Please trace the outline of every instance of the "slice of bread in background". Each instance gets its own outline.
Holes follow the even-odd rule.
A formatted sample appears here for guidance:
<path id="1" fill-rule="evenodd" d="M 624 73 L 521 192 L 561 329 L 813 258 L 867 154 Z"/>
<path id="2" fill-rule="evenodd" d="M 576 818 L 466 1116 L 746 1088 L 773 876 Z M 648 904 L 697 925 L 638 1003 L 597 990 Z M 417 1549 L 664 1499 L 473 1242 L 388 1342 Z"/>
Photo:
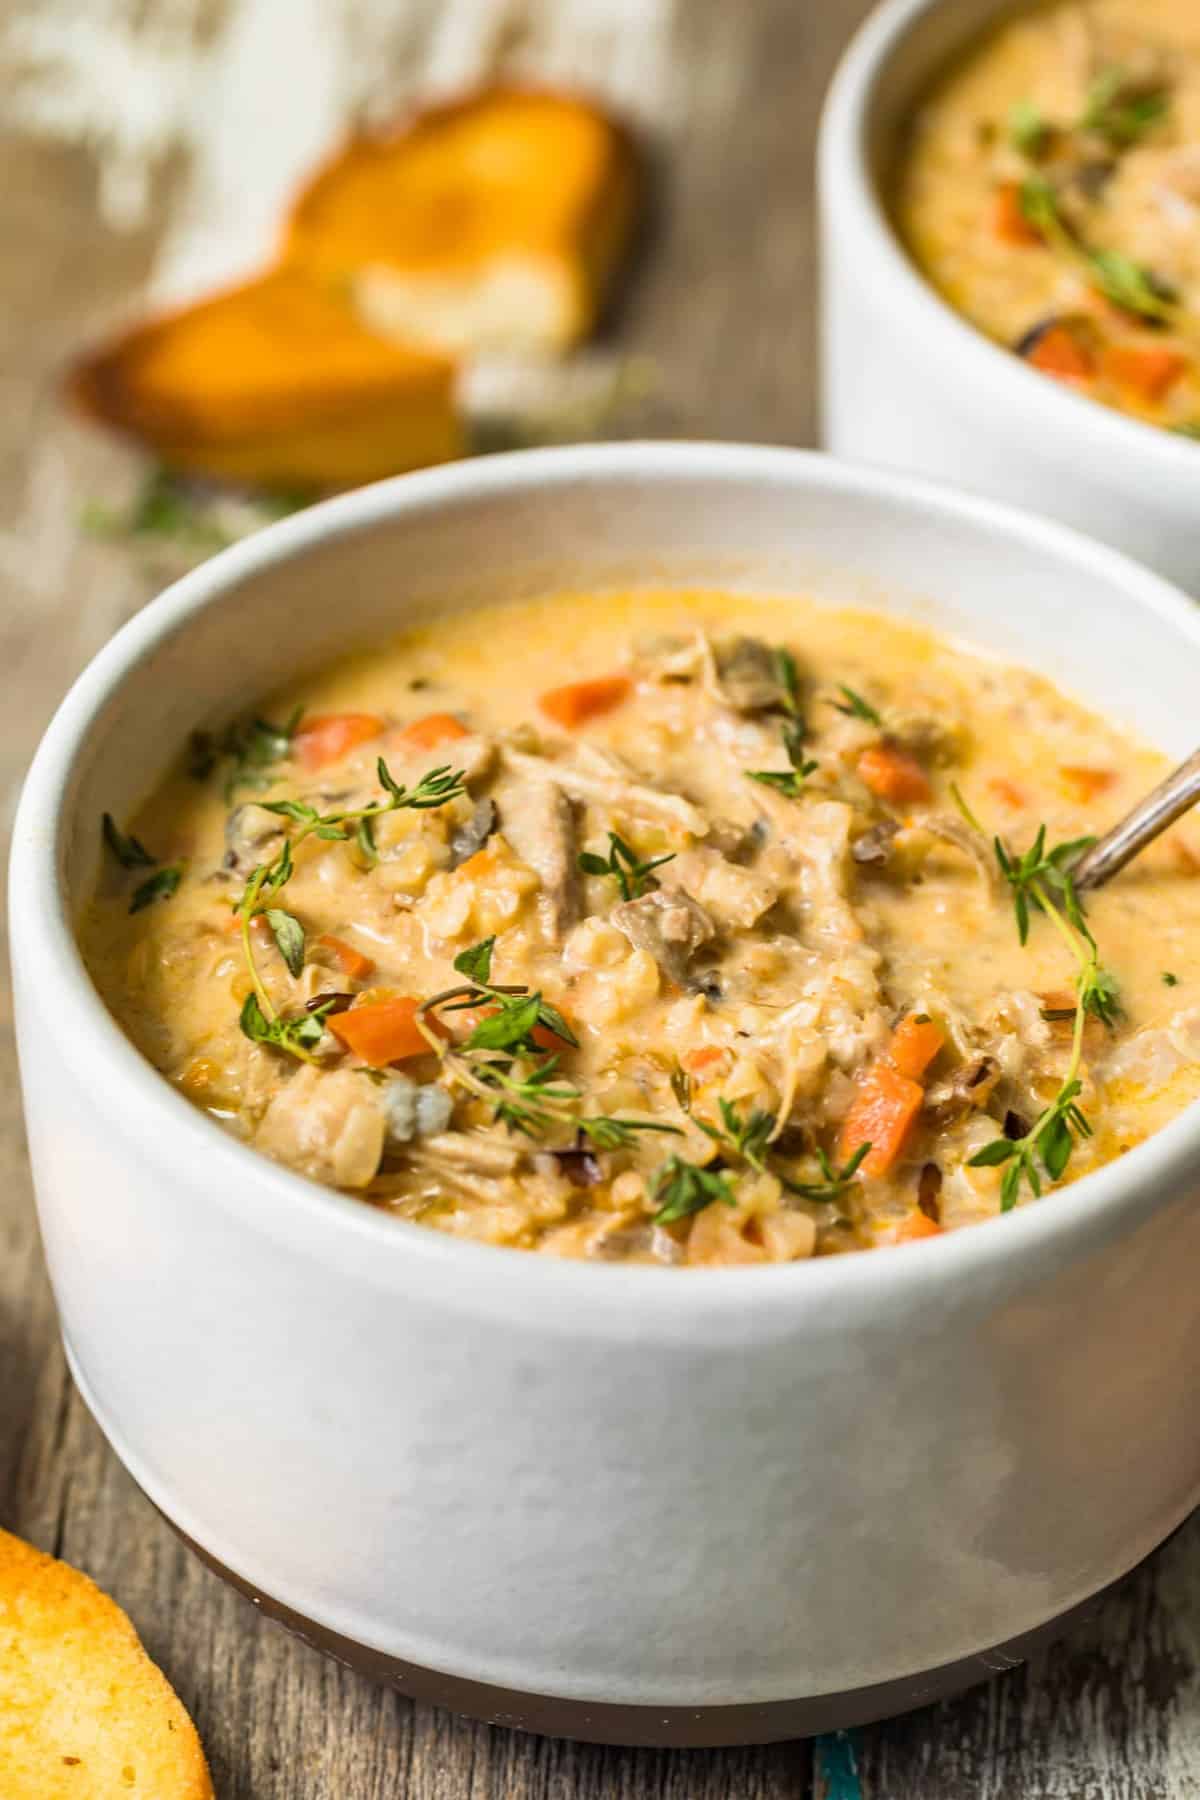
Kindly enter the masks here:
<path id="1" fill-rule="evenodd" d="M 182 1800 L 213 1800 L 213 1790 L 195 1728 L 164 1676 L 148 1658 L 127 1616 L 82 1573 L 0 1530 L 0 1795 L 5 1800 Z"/>
<path id="2" fill-rule="evenodd" d="M 423 111 L 395 135 L 354 140 L 321 169 L 295 202 L 283 255 L 317 271 L 351 280 L 364 320 L 398 338 L 435 343 L 457 352 L 506 351 L 541 354 L 564 350 L 591 332 L 631 241 L 642 186 L 637 155 L 627 131 L 594 102 L 565 93 L 498 85 Z"/>
<path id="3" fill-rule="evenodd" d="M 170 468 L 269 488 L 344 488 L 452 458 L 462 451 L 455 402 L 456 364 L 440 351 L 392 342 L 361 324 L 347 289 L 292 268 L 281 268 L 191 306 L 135 326 L 80 362 L 69 377 L 68 391 L 88 415 L 140 439 Z"/>

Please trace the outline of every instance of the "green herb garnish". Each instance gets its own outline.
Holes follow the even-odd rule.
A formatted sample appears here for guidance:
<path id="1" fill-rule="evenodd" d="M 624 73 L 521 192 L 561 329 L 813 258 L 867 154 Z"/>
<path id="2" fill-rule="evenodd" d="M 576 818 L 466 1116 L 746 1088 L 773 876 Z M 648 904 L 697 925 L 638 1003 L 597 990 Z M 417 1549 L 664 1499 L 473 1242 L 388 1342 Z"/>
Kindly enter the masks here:
<path id="1" fill-rule="evenodd" d="M 102 834 L 105 845 L 121 866 L 126 869 L 155 867 L 157 860 L 135 836 L 122 834 L 110 813 L 105 812 L 102 817 Z"/>
<path id="2" fill-rule="evenodd" d="M 623 900 L 627 901 L 641 897 L 660 886 L 651 872 L 674 859 L 674 852 L 647 860 L 641 860 L 629 844 L 614 831 L 609 831 L 610 852 L 608 859 L 587 851 L 580 852 L 577 859 L 579 868 L 585 873 L 597 876 L 610 876 L 616 880 Z"/>
<path id="3" fill-rule="evenodd" d="M 1081 129 L 1098 133 L 1117 149 L 1128 148 L 1164 117 L 1169 103 L 1169 96 L 1163 88 L 1150 89 L 1142 93 L 1129 94 L 1129 73 L 1118 64 L 1099 73 L 1089 88 L 1079 123 Z"/>
<path id="4" fill-rule="evenodd" d="M 831 1202 L 839 1198 L 854 1183 L 862 1164 L 872 1147 L 869 1141 L 859 1146 L 839 1170 L 835 1167 L 824 1150 L 818 1146 L 815 1152 L 822 1178 L 819 1182 L 804 1183 L 779 1175 L 778 1169 L 774 1171 L 789 1192 L 813 1202 Z"/>
<path id="5" fill-rule="evenodd" d="M 707 1168 L 687 1161 L 674 1153 L 656 1172 L 650 1187 L 650 1198 L 658 1203 L 658 1209 L 654 1215 L 654 1224 L 666 1225 L 702 1211 L 716 1201 L 732 1207 L 737 1203 L 729 1176 L 718 1168 Z"/>
<path id="6" fill-rule="evenodd" d="M 224 798 L 229 804 L 241 789 L 261 790 L 270 784 L 272 766 L 290 755 L 292 741 L 303 710 L 298 706 L 282 726 L 259 717 L 236 722 L 217 736 L 207 732 L 193 732 L 189 744 L 188 773 L 194 780 L 203 781 L 210 777 L 220 761 L 227 760 L 230 764 L 224 784 Z"/>
<path id="7" fill-rule="evenodd" d="M 785 724 L 783 732 L 784 747 L 791 765 L 789 771 L 761 770 L 747 771 L 749 778 L 793 798 L 799 798 L 806 778 L 820 767 L 816 760 L 804 756 L 804 731 L 802 726 Z"/>
<path id="8" fill-rule="evenodd" d="M 1008 134 L 1010 143 L 1021 154 L 1031 160 L 1036 160 L 1043 154 L 1049 140 L 1050 131 L 1044 116 L 1033 102 L 1026 98 L 1017 100 L 1010 110 L 1008 118 Z"/>
<path id="9" fill-rule="evenodd" d="M 293 977 L 303 968 L 304 932 L 297 919 L 273 904 L 294 873 L 294 849 L 311 835 L 321 840 L 345 842 L 355 839 L 361 822 L 402 808 L 425 809 L 441 806 L 464 792 L 462 772 L 452 772 L 447 764 L 431 771 L 411 790 L 396 783 L 381 756 L 377 762 L 377 776 L 388 798 L 369 803 L 366 807 L 322 814 L 306 802 L 283 800 L 264 804 L 264 809 L 290 821 L 297 828 L 286 838 L 273 861 L 254 867 L 234 908 L 240 927 L 244 954 L 260 1013 L 269 1027 L 279 1021 L 256 964 L 250 929 L 254 916 L 265 913 L 274 939 Z M 306 1038 L 292 1032 L 274 1036 L 259 1035 L 256 1041 L 272 1043 L 307 1061 Z"/>
<path id="10" fill-rule="evenodd" d="M 1020 204 L 1023 215 L 1051 248 L 1081 265 L 1096 288 L 1114 304 L 1131 313 L 1159 323 L 1173 323 L 1177 309 L 1177 296 L 1162 280 L 1119 252 L 1093 248 L 1082 242 L 1061 216 L 1056 190 L 1045 177 L 1031 173 L 1020 185 Z"/>
<path id="11" fill-rule="evenodd" d="M 184 871 L 184 863 L 177 863 L 159 869 L 136 888 L 130 901 L 129 912 L 136 913 L 155 903 L 171 898 L 179 887 Z"/>
<path id="12" fill-rule="evenodd" d="M 845 683 L 838 683 L 839 690 L 844 697 L 842 702 L 831 699 L 829 703 L 838 711 L 847 716 L 854 717 L 878 727 L 882 727 L 882 719 L 878 711 L 859 694 Z"/>
<path id="13" fill-rule="evenodd" d="M 1018 856 L 1009 851 L 998 836 L 993 841 L 997 864 L 1012 893 L 1019 942 L 1026 944 L 1033 912 L 1044 914 L 1054 926 L 1078 963 L 1073 1014 L 1073 1033 L 1068 1068 L 1057 1094 L 1026 1134 L 1015 1140 L 1003 1135 L 982 1147 L 967 1163 L 973 1167 L 1006 1166 L 1001 1186 L 1001 1210 L 1006 1212 L 1016 1205 L 1023 1180 L 1037 1197 L 1042 1192 L 1040 1168 L 1051 1181 L 1058 1181 L 1066 1170 L 1076 1141 L 1091 1135 L 1091 1125 L 1077 1102 L 1083 1086 L 1079 1076 L 1086 1018 L 1093 1015 L 1111 1030 L 1121 1010 L 1117 980 L 1099 961 L 1097 944 L 1084 916 L 1071 871 L 1094 838 L 1080 838 L 1046 849 L 1046 826 L 1041 825 L 1030 848 Z M 956 791 L 955 797 L 971 824 L 979 825 Z M 1057 1008 L 1047 1016 L 1061 1016 Z"/>
<path id="14" fill-rule="evenodd" d="M 311 1053 L 320 1042 L 324 1034 L 324 1019 L 334 1005 L 333 1001 L 293 1018 L 267 1017 L 262 1009 L 255 991 L 247 995 L 238 1020 L 243 1034 L 252 1041 L 281 1049 L 301 1060 L 311 1062 L 315 1060 Z"/>
<path id="15" fill-rule="evenodd" d="M 1174 987 L 1178 985 L 1179 981 L 1179 977 L 1174 973 L 1170 971 L 1165 971 L 1162 975 L 1163 984 L 1169 987 Z"/>

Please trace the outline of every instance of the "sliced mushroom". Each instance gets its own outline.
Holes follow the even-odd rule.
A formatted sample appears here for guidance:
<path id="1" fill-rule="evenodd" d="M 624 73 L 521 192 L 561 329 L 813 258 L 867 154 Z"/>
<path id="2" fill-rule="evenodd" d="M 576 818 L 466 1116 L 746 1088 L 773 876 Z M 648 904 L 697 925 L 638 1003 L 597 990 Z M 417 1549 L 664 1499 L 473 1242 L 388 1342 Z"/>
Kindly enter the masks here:
<path id="1" fill-rule="evenodd" d="M 927 1095 L 926 1109 L 931 1123 L 941 1128 L 971 1111 L 981 1110 L 986 1107 L 1001 1077 L 1002 1072 L 999 1062 L 989 1054 L 979 1054 L 964 1063 L 946 1080 L 930 1088 Z"/>
<path id="2" fill-rule="evenodd" d="M 266 849 L 274 840 L 282 840 L 283 826 L 281 818 L 253 801 L 235 807 L 226 820 L 224 868 L 246 875 L 260 863 L 269 860 Z"/>
<path id="3" fill-rule="evenodd" d="M 738 713 L 749 714 L 789 708 L 792 699 L 781 673 L 778 657 L 767 644 L 758 639 L 741 637 L 715 647 L 717 682 L 722 699 Z"/>
<path id="4" fill-rule="evenodd" d="M 899 822 L 891 818 L 882 820 L 851 841 L 851 856 L 856 863 L 862 866 L 879 868 L 887 865 L 892 845 L 900 829 Z"/>
<path id="5" fill-rule="evenodd" d="M 450 838 L 450 868 L 455 869 L 481 850 L 496 827 L 497 813 L 495 802 L 488 796 L 477 801 L 469 819 L 455 828 Z"/>
<path id="6" fill-rule="evenodd" d="M 576 856 L 576 832 L 573 808 L 565 793 L 549 780 L 534 777 L 505 783 L 496 791 L 500 827 L 519 859 L 535 871 L 540 880 L 539 908 L 547 936 L 557 943 L 577 920 L 580 909 L 580 888 Z"/>
<path id="7" fill-rule="evenodd" d="M 668 977 L 681 985 L 692 985 L 689 970 L 690 958 L 715 936 L 715 926 L 704 909 L 681 890 L 664 888 L 618 905 L 610 915 L 612 923 L 617 926 L 635 947 L 647 951 Z"/>

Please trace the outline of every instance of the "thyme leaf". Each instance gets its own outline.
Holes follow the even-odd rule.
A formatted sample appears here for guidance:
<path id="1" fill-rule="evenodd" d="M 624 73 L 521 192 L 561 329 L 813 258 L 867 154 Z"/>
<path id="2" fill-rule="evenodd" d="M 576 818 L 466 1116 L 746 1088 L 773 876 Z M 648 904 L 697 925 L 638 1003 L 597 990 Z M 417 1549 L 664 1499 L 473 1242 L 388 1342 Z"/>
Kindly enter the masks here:
<path id="1" fill-rule="evenodd" d="M 883 723 L 880 713 L 859 694 L 845 683 L 839 683 L 838 687 L 845 700 L 841 702 L 831 699 L 829 703 L 838 711 L 847 716 L 854 717 L 881 728 Z"/>
<path id="2" fill-rule="evenodd" d="M 311 1053 L 320 1042 L 324 1034 L 324 1019 L 335 1003 L 331 1001 L 314 1010 L 292 1018 L 268 1017 L 260 1004 L 256 991 L 252 990 L 247 996 L 239 1016 L 239 1025 L 244 1035 L 252 1041 L 283 1050 L 300 1060 L 311 1062 L 315 1060 Z"/>
<path id="3" fill-rule="evenodd" d="M 180 862 L 158 869 L 135 889 L 130 901 L 129 913 L 136 913 L 160 901 L 164 901 L 172 897 L 179 887 L 184 871 L 184 864 Z"/>
<path id="4" fill-rule="evenodd" d="M 647 860 L 641 860 L 633 849 L 619 834 L 610 830 L 608 835 L 611 850 L 607 859 L 593 852 L 580 852 L 577 859 L 579 868 L 585 873 L 597 876 L 615 878 L 624 901 L 640 898 L 660 885 L 653 875 L 653 871 L 674 859 L 674 852 Z"/>
<path id="5" fill-rule="evenodd" d="M 1117 149 L 1128 148 L 1164 117 L 1169 105 L 1169 94 L 1161 87 L 1131 93 L 1129 72 L 1120 65 L 1114 65 L 1100 72 L 1089 88 L 1079 123 L 1081 129 L 1098 133 Z"/>
<path id="6" fill-rule="evenodd" d="M 155 867 L 157 860 L 135 836 L 122 834 L 110 813 L 105 812 L 102 817 L 102 833 L 104 844 L 122 867 L 127 869 Z"/>
<path id="7" fill-rule="evenodd" d="M 729 1175 L 718 1168 L 707 1168 L 687 1161 L 674 1153 L 657 1170 L 650 1186 L 650 1196 L 659 1206 L 653 1217 L 656 1224 L 666 1225 L 700 1212 L 716 1201 L 732 1207 L 737 1203 Z"/>
<path id="8" fill-rule="evenodd" d="M 277 947 L 292 976 L 297 979 L 303 971 L 305 957 L 305 934 L 303 928 L 293 915 L 281 909 L 267 907 L 265 916 Z"/>
<path id="9" fill-rule="evenodd" d="M 771 770 L 747 771 L 749 778 L 793 798 L 799 798 L 806 778 L 819 768 L 819 762 L 804 757 L 804 727 L 789 721 L 784 724 L 783 737 L 785 751 L 792 766 L 787 771 Z"/>

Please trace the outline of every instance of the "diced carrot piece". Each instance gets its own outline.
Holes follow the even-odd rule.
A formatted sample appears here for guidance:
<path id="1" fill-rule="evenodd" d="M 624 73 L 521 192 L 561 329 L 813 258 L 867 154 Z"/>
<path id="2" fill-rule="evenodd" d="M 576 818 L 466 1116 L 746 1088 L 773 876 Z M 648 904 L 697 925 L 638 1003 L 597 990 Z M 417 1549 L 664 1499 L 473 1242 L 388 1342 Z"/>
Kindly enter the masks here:
<path id="1" fill-rule="evenodd" d="M 940 1027 L 927 1017 L 919 1014 L 911 1014 L 901 1020 L 895 1030 L 887 1050 L 887 1055 L 893 1067 L 902 1075 L 914 1081 L 919 1081 L 944 1045 L 945 1037 Z"/>
<path id="2" fill-rule="evenodd" d="M 496 850 L 489 845 L 475 853 L 459 866 L 457 873 L 477 878 L 494 873 L 499 860 Z"/>
<path id="3" fill-rule="evenodd" d="M 996 190 L 993 201 L 992 226 L 994 234 L 1004 242 L 1014 245 L 1031 246 L 1042 242 L 1040 234 L 1025 216 L 1021 203 L 1021 188 L 1018 182 L 1005 182 Z"/>
<path id="4" fill-rule="evenodd" d="M 896 803 L 920 802 L 930 799 L 931 788 L 924 770 L 913 755 L 893 745 L 879 744 L 864 750 L 858 760 L 857 771 L 861 780 L 877 796 Z"/>
<path id="5" fill-rule="evenodd" d="M 714 1045 L 708 1045 L 691 1052 L 682 1059 L 686 1068 L 691 1074 L 698 1074 L 723 1060 L 726 1054 L 724 1048 Z"/>
<path id="6" fill-rule="evenodd" d="M 430 1053 L 430 1047 L 416 1022 L 416 1014 L 421 1003 L 412 997 L 395 997 L 351 1008 L 344 1012 L 330 1015 L 327 1020 L 328 1027 L 343 1044 L 369 1066 L 378 1067 Z M 430 1028 L 440 1035 L 447 1035 L 439 1021 L 426 1014 Z"/>
<path id="7" fill-rule="evenodd" d="M 1159 402 L 1189 367 L 1189 359 L 1181 352 L 1162 346 L 1143 346 L 1117 343 L 1107 346 L 1102 355 L 1102 373 L 1134 398 L 1148 404 Z"/>
<path id="8" fill-rule="evenodd" d="M 1114 770 L 1092 768 L 1084 766 L 1061 766 L 1058 771 L 1061 783 L 1068 796 L 1078 804 L 1086 804 L 1113 786 L 1118 778 Z"/>
<path id="9" fill-rule="evenodd" d="M 1005 777 L 991 777 L 984 783 L 992 796 L 1006 806 L 1015 810 L 1023 809 L 1028 803 L 1027 797 L 1019 787 Z"/>
<path id="10" fill-rule="evenodd" d="M 432 713 L 414 721 L 404 727 L 400 734 L 405 743 L 415 748 L 429 750 L 470 735 L 468 728 L 454 715 L 446 713 Z"/>
<path id="11" fill-rule="evenodd" d="M 573 1048 L 566 1039 L 562 1038 L 548 1026 L 538 1024 L 533 1027 L 531 1034 L 533 1041 L 541 1049 L 548 1052 L 559 1053 Z"/>
<path id="12" fill-rule="evenodd" d="M 898 1244 L 920 1241 L 943 1233 L 943 1227 L 918 1210 L 903 1221 L 896 1231 L 894 1241 Z"/>
<path id="13" fill-rule="evenodd" d="M 590 719 L 613 710 L 627 698 L 632 686 L 628 677 L 618 675 L 587 680 L 551 690 L 540 696 L 539 705 L 548 717 L 564 728 L 573 729 Z"/>
<path id="14" fill-rule="evenodd" d="M 1090 348 L 1074 333 L 1064 325 L 1056 324 L 1044 331 L 1029 351 L 1026 360 L 1041 371 L 1056 378 L 1068 381 L 1088 381 L 1096 372 L 1096 360 Z"/>
<path id="15" fill-rule="evenodd" d="M 351 979 L 366 980 L 375 969 L 375 961 L 356 950 L 352 945 L 332 934 L 322 934 L 317 940 L 317 944 L 329 952 L 343 973 Z"/>
<path id="16" fill-rule="evenodd" d="M 384 720 L 363 712 L 315 716 L 302 722 L 291 740 L 294 754 L 307 770 L 314 771 L 343 757 L 359 745 L 379 735 L 384 729 Z"/>
<path id="17" fill-rule="evenodd" d="M 872 1177 L 885 1174 L 901 1156 L 923 1104 L 925 1092 L 920 1085 L 881 1059 L 869 1068 L 859 1082 L 858 1089 L 843 1125 L 840 1140 L 840 1156 L 847 1161 L 865 1142 L 872 1146 L 861 1166 L 863 1174 Z"/>

